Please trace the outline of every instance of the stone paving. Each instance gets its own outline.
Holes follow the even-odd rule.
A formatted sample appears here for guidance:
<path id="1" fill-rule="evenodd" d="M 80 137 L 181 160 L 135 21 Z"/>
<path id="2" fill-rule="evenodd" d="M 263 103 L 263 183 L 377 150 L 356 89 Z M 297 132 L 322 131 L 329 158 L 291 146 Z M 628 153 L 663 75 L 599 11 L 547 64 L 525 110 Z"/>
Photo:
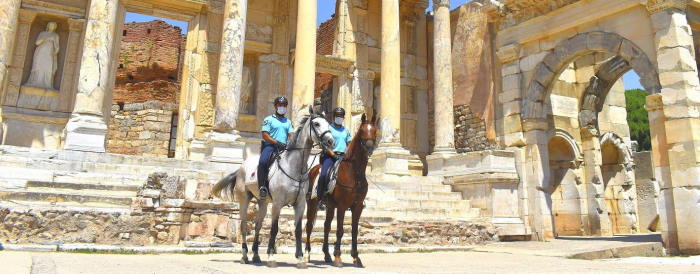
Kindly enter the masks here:
<path id="1" fill-rule="evenodd" d="M 279 267 L 273 270 L 278 273 L 327 273 L 331 271 L 339 273 L 527 273 L 548 273 L 557 272 L 580 273 L 586 272 L 601 273 L 698 273 L 700 269 L 700 257 L 672 258 L 636 258 L 612 260 L 599 260 L 591 261 L 532 255 L 485 252 L 437 252 L 433 253 L 385 253 L 361 254 L 366 268 L 362 269 L 353 268 L 349 263 L 351 259 L 347 254 L 342 257 L 347 262 L 343 268 L 336 268 L 318 261 L 322 256 L 315 253 L 307 270 L 296 269 L 292 255 L 284 254 L 278 256 Z M 261 265 L 240 265 L 238 254 L 218 254 L 196 255 L 173 254 L 163 255 L 116 255 L 94 254 L 57 253 L 4 252 L 0 258 L 0 263 L 5 273 L 94 273 L 98 271 L 102 274 L 121 273 L 260 273 L 272 271 L 268 267 Z"/>

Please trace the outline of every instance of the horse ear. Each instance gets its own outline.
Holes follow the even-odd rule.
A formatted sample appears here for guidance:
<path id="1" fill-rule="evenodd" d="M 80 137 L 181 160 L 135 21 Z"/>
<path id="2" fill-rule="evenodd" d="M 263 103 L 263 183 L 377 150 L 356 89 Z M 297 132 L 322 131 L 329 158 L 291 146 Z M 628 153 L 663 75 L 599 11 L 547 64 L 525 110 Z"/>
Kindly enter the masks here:
<path id="1" fill-rule="evenodd" d="M 364 124 L 367 122 L 367 117 L 365 113 L 363 113 L 361 119 L 361 123 Z"/>
<path id="2" fill-rule="evenodd" d="M 310 114 L 314 114 L 314 110 L 313 105 L 309 105 L 309 112 Z"/>

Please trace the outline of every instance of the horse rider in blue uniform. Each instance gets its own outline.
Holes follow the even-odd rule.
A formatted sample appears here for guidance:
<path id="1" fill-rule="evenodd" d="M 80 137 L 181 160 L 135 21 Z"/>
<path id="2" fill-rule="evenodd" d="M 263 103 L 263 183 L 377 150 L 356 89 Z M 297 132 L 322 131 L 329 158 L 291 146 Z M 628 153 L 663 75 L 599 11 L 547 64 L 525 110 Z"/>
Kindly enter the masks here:
<path id="1" fill-rule="evenodd" d="M 261 150 L 257 173 L 258 183 L 260 190 L 260 199 L 266 199 L 269 194 L 268 174 L 270 165 L 273 161 L 273 154 L 285 151 L 289 139 L 291 139 L 293 132 L 293 126 L 290 120 L 285 116 L 287 111 L 288 101 L 286 97 L 277 97 L 274 101 L 275 113 L 265 118 L 262 127 L 261 131 L 263 142 L 262 140 Z"/>
<path id="2" fill-rule="evenodd" d="M 333 122 L 329 130 L 335 141 L 335 146 L 331 149 L 326 149 L 320 159 L 322 166 L 317 187 L 318 200 L 321 207 L 325 204 L 324 197 L 325 193 L 327 190 L 330 179 L 328 175 L 329 171 L 337 161 L 343 157 L 351 138 L 349 130 L 343 126 L 345 114 L 345 110 L 339 107 L 334 109 L 333 114 Z"/>

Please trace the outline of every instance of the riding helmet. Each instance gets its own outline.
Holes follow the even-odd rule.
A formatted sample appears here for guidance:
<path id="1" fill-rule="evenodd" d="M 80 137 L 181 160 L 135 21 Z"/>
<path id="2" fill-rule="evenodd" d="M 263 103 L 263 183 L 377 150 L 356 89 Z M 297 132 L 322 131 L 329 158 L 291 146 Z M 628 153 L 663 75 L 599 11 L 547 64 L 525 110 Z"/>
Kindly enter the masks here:
<path id="1" fill-rule="evenodd" d="M 345 115 L 345 110 L 343 108 L 339 107 L 338 107 L 333 110 L 334 117 L 335 116 L 340 116 L 344 117 Z"/>
<path id="2" fill-rule="evenodd" d="M 286 97 L 282 96 L 278 97 L 274 100 L 274 105 L 288 105 L 288 99 Z"/>

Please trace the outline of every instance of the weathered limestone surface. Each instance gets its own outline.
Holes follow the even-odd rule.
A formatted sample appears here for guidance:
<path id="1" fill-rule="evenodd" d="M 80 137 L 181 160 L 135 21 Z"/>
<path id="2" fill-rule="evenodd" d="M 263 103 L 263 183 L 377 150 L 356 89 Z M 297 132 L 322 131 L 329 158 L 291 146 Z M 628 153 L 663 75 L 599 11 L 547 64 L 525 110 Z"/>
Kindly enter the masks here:
<path id="1" fill-rule="evenodd" d="M 493 75 L 491 35 L 488 26 L 488 16 L 481 9 L 481 5 L 474 3 L 470 3 L 461 6 L 455 11 L 457 18 L 453 23 L 454 27 L 452 42 L 452 73 L 454 92 L 454 107 L 462 106 L 469 107 L 475 118 L 483 119 L 487 141 L 494 141 L 496 136 L 494 110 L 495 102 L 493 102 L 495 89 Z"/>
<path id="2" fill-rule="evenodd" d="M 434 75 L 434 91 L 435 119 L 440 122 L 435 123 L 435 152 L 455 152 L 454 137 L 453 90 L 452 73 L 452 55 L 450 31 L 450 0 L 440 0 L 438 1 L 433 1 L 434 19 L 433 35 L 434 63 L 433 69 Z"/>
<path id="3" fill-rule="evenodd" d="M 657 59 L 663 104 L 663 114 L 665 118 L 666 143 L 670 170 L 670 178 L 661 182 L 662 211 L 662 231 L 665 243 L 672 253 L 678 252 L 700 254 L 700 208 L 697 202 L 700 198 L 700 164 L 700 146 L 697 141 L 700 137 L 699 116 L 696 110 L 700 100 L 697 96 L 699 84 L 696 62 L 689 60 L 695 50 L 692 41 L 692 34 L 686 13 L 686 1 L 654 1 L 648 4 L 655 33 L 655 41 L 658 53 Z"/>
<path id="4" fill-rule="evenodd" d="M 217 81 L 217 85 L 214 123 L 213 128 L 216 132 L 223 133 L 233 133 L 236 129 L 236 125 L 239 113 L 242 78 L 245 36 L 246 27 L 247 1 L 241 0 L 225 0 L 225 6 L 219 64 Z"/>
<path id="5" fill-rule="evenodd" d="M 82 150 L 100 152 L 105 152 L 105 137 L 107 129 L 105 118 L 104 108 L 107 89 L 113 80 L 113 62 L 116 38 L 114 37 L 118 10 L 118 0 L 106 0 L 104 1 L 91 1 L 89 8 L 89 15 L 85 32 L 84 44 L 80 66 L 78 87 L 73 115 L 66 126 L 66 140 L 63 149 Z"/>
<path id="6" fill-rule="evenodd" d="M 4 0 L 0 2 L 0 50 L 0 75 L 0 94 L 4 94 L 5 78 L 7 74 L 7 69 L 10 63 L 12 53 L 12 49 L 15 43 L 15 37 L 17 26 L 17 21 L 21 4 L 21 0 Z"/>

